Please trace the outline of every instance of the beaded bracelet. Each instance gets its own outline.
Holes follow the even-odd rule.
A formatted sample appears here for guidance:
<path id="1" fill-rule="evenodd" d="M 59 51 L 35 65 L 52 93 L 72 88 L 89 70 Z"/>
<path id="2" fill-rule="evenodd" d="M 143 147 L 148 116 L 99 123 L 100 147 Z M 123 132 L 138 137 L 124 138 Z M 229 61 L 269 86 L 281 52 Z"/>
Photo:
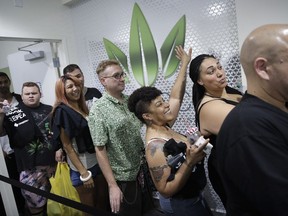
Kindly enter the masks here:
<path id="1" fill-rule="evenodd" d="M 84 178 L 80 175 L 80 180 L 83 182 L 85 182 L 89 180 L 92 176 L 92 175 L 91 171 L 87 170 L 88 174 L 88 176 Z"/>

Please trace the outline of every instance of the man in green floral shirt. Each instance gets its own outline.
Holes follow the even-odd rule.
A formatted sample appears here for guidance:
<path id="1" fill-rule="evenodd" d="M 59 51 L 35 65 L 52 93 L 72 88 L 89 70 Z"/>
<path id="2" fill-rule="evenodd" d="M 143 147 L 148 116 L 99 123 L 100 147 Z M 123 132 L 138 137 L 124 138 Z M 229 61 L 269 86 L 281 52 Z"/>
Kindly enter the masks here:
<path id="1" fill-rule="evenodd" d="M 141 125 L 140 121 L 128 110 L 127 104 L 128 96 L 122 93 L 125 88 L 125 74 L 117 61 L 113 60 L 105 60 L 99 64 L 96 71 L 99 79 L 105 89 L 103 96 L 97 101 L 93 105 L 90 111 L 88 122 L 94 144 L 96 148 L 96 154 L 98 162 L 108 184 L 110 203 L 112 212 L 122 215 L 129 216 L 136 216 L 142 214 L 142 208 L 141 189 L 137 181 L 137 175 L 140 168 L 141 154 L 141 150 L 144 146 L 140 133 Z"/>

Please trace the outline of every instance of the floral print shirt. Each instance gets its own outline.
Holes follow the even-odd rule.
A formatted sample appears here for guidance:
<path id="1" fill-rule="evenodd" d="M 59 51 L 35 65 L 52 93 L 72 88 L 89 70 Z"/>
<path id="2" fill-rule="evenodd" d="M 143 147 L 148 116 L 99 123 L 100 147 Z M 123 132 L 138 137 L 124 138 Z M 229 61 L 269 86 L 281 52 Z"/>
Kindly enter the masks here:
<path id="1" fill-rule="evenodd" d="M 130 112 L 127 105 L 128 96 L 123 95 L 124 102 L 122 103 L 115 98 L 111 96 L 106 92 L 104 92 L 103 96 L 92 105 L 88 119 L 88 123 L 93 141 L 95 146 L 106 146 L 107 155 L 114 175 L 115 179 L 119 181 L 135 181 L 140 168 L 141 154 L 141 150 L 145 147 L 140 132 L 142 124 L 133 113 Z"/>

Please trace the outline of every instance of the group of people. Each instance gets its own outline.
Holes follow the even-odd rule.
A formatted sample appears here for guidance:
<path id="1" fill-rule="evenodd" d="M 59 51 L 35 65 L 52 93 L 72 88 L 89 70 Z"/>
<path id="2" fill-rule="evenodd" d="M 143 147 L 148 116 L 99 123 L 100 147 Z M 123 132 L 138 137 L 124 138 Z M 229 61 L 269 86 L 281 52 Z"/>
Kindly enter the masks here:
<path id="1" fill-rule="evenodd" d="M 247 91 L 243 93 L 228 86 L 225 72 L 218 59 L 211 55 L 203 54 L 196 57 L 191 61 L 192 50 L 185 52 L 181 46 L 176 46 L 176 56 L 181 62 L 180 70 L 171 90 L 169 101 L 163 100 L 161 90 L 147 86 L 137 89 L 129 96 L 124 94 L 126 74 L 117 60 L 103 60 L 95 70 L 105 90 L 102 95 L 98 90 L 84 86 L 84 76 L 80 68 L 74 64 L 64 67 L 63 76 L 58 79 L 55 85 L 56 100 L 53 107 L 40 103 L 41 92 L 37 83 L 29 82 L 23 84 L 21 97 L 9 92 L 10 78 L 0 73 L 0 97 L 8 101 L 10 108 L 7 113 L 2 106 L 0 117 L 0 132 L 10 143 L 5 149 L 5 159 L 11 159 L 10 155 L 15 154 L 20 182 L 48 191 L 50 190 L 49 178 L 54 171 L 56 162 L 68 161 L 71 181 L 76 189 L 82 203 L 123 216 L 143 215 L 143 203 L 140 183 L 138 180 L 143 148 L 154 185 L 159 193 L 160 204 L 165 215 L 189 215 L 208 216 L 212 214 L 202 193 L 206 183 L 206 176 L 204 166 L 205 148 L 209 141 L 213 146 L 208 161 L 208 174 L 213 187 L 224 205 L 228 215 L 287 215 L 288 173 L 284 166 L 288 159 L 288 136 L 286 131 L 288 127 L 288 24 L 272 24 L 262 26 L 251 32 L 242 45 L 240 58 L 247 80 Z M 186 88 L 188 66 L 190 77 L 193 83 L 192 98 L 195 111 L 195 123 L 205 140 L 199 145 L 194 145 L 188 137 L 174 130 L 173 125 L 177 118 Z M 43 215 L 46 203 L 46 198 L 21 190 L 30 214 Z M 145 140 L 141 136 L 141 127 L 145 125 Z"/>

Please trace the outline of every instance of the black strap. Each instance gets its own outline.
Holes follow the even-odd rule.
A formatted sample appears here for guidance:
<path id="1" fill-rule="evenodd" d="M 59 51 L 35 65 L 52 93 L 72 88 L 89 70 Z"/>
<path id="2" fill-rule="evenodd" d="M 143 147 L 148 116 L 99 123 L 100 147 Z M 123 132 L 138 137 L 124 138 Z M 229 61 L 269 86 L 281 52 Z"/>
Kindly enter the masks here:
<path id="1" fill-rule="evenodd" d="M 214 97 L 210 95 L 206 95 L 214 99 L 207 101 L 200 105 L 202 106 L 198 107 L 196 114 L 197 115 L 196 118 L 197 119 L 196 122 L 197 120 L 196 124 L 198 127 L 199 129 L 200 127 L 200 122 L 199 120 L 200 112 L 203 106 L 208 103 L 212 101 L 219 100 L 221 100 L 227 103 L 228 104 L 230 104 L 236 106 L 239 102 L 234 101 L 230 100 L 224 98 Z"/>
<path id="2" fill-rule="evenodd" d="M 40 189 L 24 184 L 14 179 L 11 179 L 6 177 L 2 175 L 0 175 L 0 180 L 7 183 L 22 189 L 27 190 L 31 192 L 35 193 L 42 196 L 60 203 L 81 211 L 87 213 L 94 215 L 112 216 L 115 215 L 115 214 L 98 209 L 92 207 L 66 198 L 61 196 L 56 195 Z"/>

